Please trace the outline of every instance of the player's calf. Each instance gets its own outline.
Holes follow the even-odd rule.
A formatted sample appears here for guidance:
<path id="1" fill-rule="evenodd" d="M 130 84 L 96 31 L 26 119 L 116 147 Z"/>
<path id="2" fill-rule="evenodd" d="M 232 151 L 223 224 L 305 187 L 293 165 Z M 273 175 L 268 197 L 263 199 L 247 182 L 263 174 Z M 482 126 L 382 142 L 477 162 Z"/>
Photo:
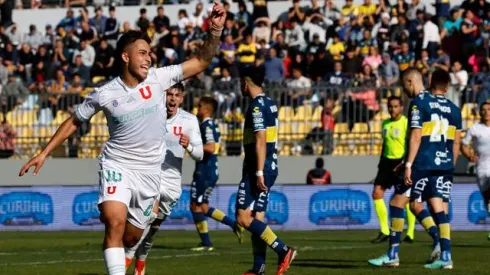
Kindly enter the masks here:
<path id="1" fill-rule="evenodd" d="M 99 205 L 99 207 L 101 214 L 101 220 L 104 221 L 105 226 L 104 249 L 104 257 L 107 270 L 110 275 L 120 275 L 125 274 L 125 252 L 123 246 L 123 238 L 125 230 L 126 220 L 126 205 L 117 201 L 107 201 Z"/>

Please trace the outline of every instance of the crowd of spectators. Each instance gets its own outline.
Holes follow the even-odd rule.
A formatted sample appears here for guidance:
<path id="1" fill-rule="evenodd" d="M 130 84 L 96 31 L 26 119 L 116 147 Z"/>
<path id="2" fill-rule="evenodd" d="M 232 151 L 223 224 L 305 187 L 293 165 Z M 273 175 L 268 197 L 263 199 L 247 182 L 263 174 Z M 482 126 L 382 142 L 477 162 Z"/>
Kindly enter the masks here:
<path id="1" fill-rule="evenodd" d="M 335 117 L 335 121 L 351 122 L 368 121 L 380 110 L 380 99 L 397 84 L 401 72 L 410 67 L 418 68 L 427 78 L 432 70 L 439 68 L 450 71 L 453 87 L 448 96 L 460 106 L 468 102 L 481 103 L 489 98 L 490 84 L 488 48 L 490 36 L 490 4 L 484 0 L 464 0 L 460 6 L 451 6 L 447 0 L 437 0 L 432 10 L 424 0 L 380 0 L 376 4 L 371 0 L 363 0 L 361 5 L 347 0 L 343 6 L 332 0 L 313 0 L 305 6 L 299 0 L 292 0 L 290 8 L 277 18 L 269 18 L 267 0 L 253 0 L 253 9 L 249 10 L 245 2 L 238 2 L 238 12 L 230 12 L 230 3 L 223 2 L 227 15 L 218 54 L 206 71 L 187 83 L 189 92 L 185 108 L 192 108 L 195 96 L 206 92 L 214 94 L 220 105 L 220 115 L 229 116 L 242 104 L 237 77 L 242 66 L 265 66 L 267 84 L 280 104 L 296 107 L 307 104 L 325 106 L 322 121 L 332 121 L 332 108 L 341 106 L 341 118 Z M 102 79 L 109 79 L 115 76 L 115 45 L 119 36 L 131 29 L 146 31 L 151 38 L 154 64 L 161 66 L 179 63 L 194 54 L 206 36 L 209 9 L 205 9 L 203 2 L 196 2 L 194 10 L 179 10 L 177 21 L 170 21 L 163 6 L 157 7 L 157 17 L 148 18 L 146 8 L 140 8 L 137 22 L 120 21 L 116 16 L 117 6 L 110 6 L 108 15 L 98 6 L 92 15 L 83 7 L 77 16 L 71 8 L 56 26 L 41 26 L 31 25 L 27 33 L 22 33 L 15 23 L 3 21 L 0 27 L 0 93 L 1 111 L 5 114 L 24 101 L 29 94 L 39 94 L 38 103 L 41 109 L 50 108 L 54 118 L 58 110 L 73 111 L 73 106 L 81 102 L 85 88 Z M 322 127 L 332 128 L 334 124 L 327 122 Z"/>

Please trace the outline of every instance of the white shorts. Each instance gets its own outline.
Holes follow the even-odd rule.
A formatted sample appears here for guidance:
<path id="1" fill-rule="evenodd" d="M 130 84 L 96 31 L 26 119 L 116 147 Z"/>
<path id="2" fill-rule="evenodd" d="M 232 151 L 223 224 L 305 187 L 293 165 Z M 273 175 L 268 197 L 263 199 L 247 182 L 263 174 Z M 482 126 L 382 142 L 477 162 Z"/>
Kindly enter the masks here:
<path id="1" fill-rule="evenodd" d="M 477 179 L 478 185 L 482 193 L 487 191 L 490 190 L 490 176 L 478 176 Z"/>
<path id="2" fill-rule="evenodd" d="M 165 179 L 162 175 L 161 180 L 160 189 L 160 193 L 159 210 L 157 218 L 162 219 L 165 217 L 170 215 L 173 208 L 177 203 L 180 198 L 182 191 L 180 180 L 178 184 L 175 184 L 175 180 L 171 180 Z"/>
<path id="3" fill-rule="evenodd" d="M 101 169 L 99 172 L 99 195 L 98 204 L 108 201 L 118 201 L 124 203 L 127 207 L 127 221 L 133 225 L 144 230 L 149 222 L 155 201 L 159 196 L 160 177 L 160 173 L 150 174 L 133 171 L 126 168 L 120 168 L 118 165 L 105 161 L 100 163 Z"/>

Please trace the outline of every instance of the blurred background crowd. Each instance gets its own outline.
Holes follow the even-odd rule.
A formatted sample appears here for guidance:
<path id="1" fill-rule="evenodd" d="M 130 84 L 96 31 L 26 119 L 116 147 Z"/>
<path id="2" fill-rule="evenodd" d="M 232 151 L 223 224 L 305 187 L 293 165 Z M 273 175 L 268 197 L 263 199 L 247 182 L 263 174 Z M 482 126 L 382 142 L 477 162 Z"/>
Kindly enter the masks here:
<path id="1" fill-rule="evenodd" d="M 450 71 L 452 86 L 447 96 L 461 107 L 466 128 L 477 119 L 476 107 L 490 98 L 490 84 L 488 47 L 490 36 L 490 3 L 484 0 L 465 0 L 454 6 L 447 0 L 426 1 L 410 0 L 311 1 L 288 1 L 280 17 L 270 18 L 267 0 L 254 0 L 250 3 L 239 2 L 222 2 L 228 12 L 219 53 L 205 72 L 185 83 L 187 92 L 183 108 L 194 112 L 196 99 L 205 94 L 212 94 L 220 102 L 216 117 L 220 125 L 224 146 L 223 154 L 240 155 L 243 114 L 247 101 L 241 97 L 238 75 L 242 66 L 264 66 L 266 73 L 265 91 L 280 105 L 280 151 L 282 155 L 304 154 L 364 155 L 380 154 L 381 122 L 388 117 L 386 99 L 392 95 L 402 95 L 398 82 L 401 72 L 410 67 L 418 68 L 426 79 L 432 70 L 439 68 Z M 0 140 L 0 156 L 26 157 L 40 148 L 61 123 L 94 87 L 116 76 L 115 59 L 115 45 L 119 36 L 131 29 L 145 30 L 152 39 L 153 61 L 156 66 L 178 64 L 194 54 L 206 36 L 210 3 L 192 1 L 193 10 L 180 9 L 177 16 L 168 16 L 164 5 L 150 7 L 157 10 L 154 18 L 149 18 L 146 4 L 178 4 L 182 1 L 147 3 L 133 0 L 108 2 L 104 0 L 67 0 L 63 2 L 48 0 L 17 1 L 3 0 L 0 5 Z M 60 156 L 95 157 L 108 135 L 103 114 L 99 114 L 90 123 L 86 123 L 59 151 Z M 41 9 L 66 6 L 66 14 L 57 25 L 30 25 L 29 30 L 21 30 L 12 19 L 12 9 Z M 133 9 L 139 16 L 135 23 L 117 19 L 119 5 L 139 5 Z M 230 8 L 231 4 L 239 6 L 233 13 Z M 102 9 L 101 5 L 110 5 L 109 9 Z M 95 6 L 90 11 L 85 6 Z"/>

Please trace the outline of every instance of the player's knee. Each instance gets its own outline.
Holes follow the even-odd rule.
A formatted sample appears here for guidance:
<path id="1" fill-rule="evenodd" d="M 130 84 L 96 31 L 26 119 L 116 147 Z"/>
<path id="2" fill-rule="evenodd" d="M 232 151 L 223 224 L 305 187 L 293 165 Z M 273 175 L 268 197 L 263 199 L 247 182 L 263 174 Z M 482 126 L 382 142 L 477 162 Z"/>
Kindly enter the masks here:
<path id="1" fill-rule="evenodd" d="M 416 215 L 422 211 L 423 209 L 423 205 L 415 201 L 413 201 L 409 204 L 411 212 Z"/>
<path id="2" fill-rule="evenodd" d="M 252 222 L 253 220 L 254 219 L 250 216 L 252 215 L 247 215 L 246 212 L 244 213 L 240 213 L 236 215 L 236 221 L 241 227 L 248 228 Z"/>
<path id="3" fill-rule="evenodd" d="M 125 234 L 123 237 L 123 245 L 128 248 L 129 248 L 133 247 L 137 245 L 139 241 L 141 236 L 139 236 L 131 234 Z"/>

